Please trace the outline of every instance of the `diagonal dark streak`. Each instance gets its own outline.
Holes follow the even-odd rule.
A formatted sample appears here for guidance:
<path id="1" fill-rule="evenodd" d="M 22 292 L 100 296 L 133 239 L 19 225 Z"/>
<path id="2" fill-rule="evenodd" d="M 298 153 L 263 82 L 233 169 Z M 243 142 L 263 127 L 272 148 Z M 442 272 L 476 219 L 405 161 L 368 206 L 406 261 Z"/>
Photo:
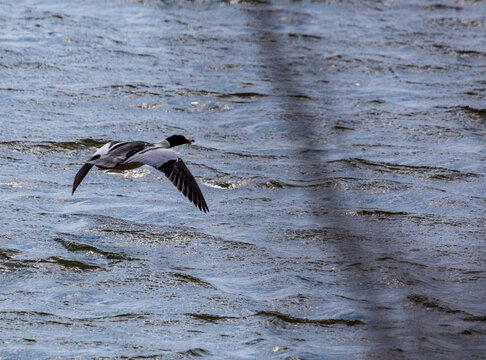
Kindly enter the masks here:
<path id="1" fill-rule="evenodd" d="M 369 284 L 379 284 L 378 274 L 363 270 L 361 265 L 368 259 L 373 260 L 372 252 L 363 246 L 371 244 L 384 247 L 385 235 L 381 229 L 370 229 L 370 224 L 360 224 L 355 220 L 351 223 L 349 217 L 340 216 L 338 209 L 342 200 L 331 188 L 322 188 L 323 193 L 318 199 L 326 199 L 326 204 L 321 204 L 313 199 L 313 213 L 322 213 L 323 206 L 331 204 L 334 209 L 326 209 L 327 215 L 325 220 L 331 220 L 333 225 L 325 229 L 323 236 L 334 240 L 331 245 L 339 257 L 348 261 L 350 270 L 346 273 L 351 285 L 356 278 L 367 278 L 361 283 L 368 284 L 364 286 L 352 285 L 346 288 L 352 292 L 351 296 L 356 299 L 365 300 L 371 324 L 366 325 L 365 331 L 371 344 L 371 356 L 390 356 L 390 351 L 402 348 L 401 343 L 397 337 L 389 334 L 384 334 L 382 329 L 387 327 L 376 324 L 385 324 L 390 325 L 395 320 L 390 318 L 390 312 L 379 310 L 384 308 L 382 299 L 386 290 L 378 290 L 370 288 Z M 330 174 L 326 172 L 326 168 L 319 155 L 312 151 L 303 152 L 302 146 L 309 142 L 309 135 L 314 133 L 317 115 L 313 113 L 311 103 L 304 94 L 304 88 L 288 62 L 286 55 L 289 51 L 284 37 L 277 32 L 276 12 L 272 4 L 250 8 L 248 12 L 248 18 L 260 35 L 260 54 L 266 74 L 271 84 L 274 95 L 280 99 L 281 121 L 286 125 L 289 141 L 295 146 L 296 156 L 300 163 L 302 171 L 311 172 L 315 171 L 316 166 L 320 166 L 323 177 L 332 182 Z M 332 114 L 327 114 L 328 118 L 332 118 Z M 383 249 L 388 252 L 394 249 Z"/>

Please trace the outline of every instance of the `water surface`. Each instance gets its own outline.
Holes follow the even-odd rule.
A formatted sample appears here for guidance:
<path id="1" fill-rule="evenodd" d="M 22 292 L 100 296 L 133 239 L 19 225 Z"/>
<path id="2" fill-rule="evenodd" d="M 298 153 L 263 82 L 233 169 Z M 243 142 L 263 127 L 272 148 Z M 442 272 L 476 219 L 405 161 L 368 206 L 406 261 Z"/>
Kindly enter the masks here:
<path id="1" fill-rule="evenodd" d="M 152 358 L 401 359 L 479 359 L 485 352 L 485 186 L 486 4 L 478 1 L 288 1 L 175 2 L 153 1 L 0 1 L 0 197 L 3 206 L 0 239 L 0 359 L 61 358 Z M 108 140 L 156 141 L 177 133 L 196 138 L 194 145 L 178 149 L 200 184 L 211 212 L 203 215 L 179 193 L 159 171 L 146 167 L 118 175 L 93 170 L 71 197 L 72 180 L 80 165 Z"/>

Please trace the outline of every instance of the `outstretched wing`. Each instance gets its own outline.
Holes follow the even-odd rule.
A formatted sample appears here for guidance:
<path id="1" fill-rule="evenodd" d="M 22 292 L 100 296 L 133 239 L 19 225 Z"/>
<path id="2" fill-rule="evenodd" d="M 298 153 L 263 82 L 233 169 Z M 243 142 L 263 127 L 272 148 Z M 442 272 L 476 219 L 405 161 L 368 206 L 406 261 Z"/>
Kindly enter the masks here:
<path id="1" fill-rule="evenodd" d="M 183 161 L 177 155 L 177 153 L 172 150 L 158 147 L 150 147 L 128 158 L 124 163 L 138 162 L 152 166 L 164 173 L 168 178 L 178 189 L 185 196 L 192 202 L 202 211 L 209 212 L 209 210 L 203 195 L 195 179 Z"/>
<path id="2" fill-rule="evenodd" d="M 93 165 L 86 163 L 80 168 L 80 169 L 75 176 L 73 184 L 72 193 L 73 195 L 75 191 L 84 178 L 93 166 Z"/>
<path id="3" fill-rule="evenodd" d="M 196 181 L 182 159 L 171 160 L 158 168 L 158 170 L 163 171 L 170 181 L 192 202 L 202 211 L 209 212 L 209 210 L 203 195 Z"/>

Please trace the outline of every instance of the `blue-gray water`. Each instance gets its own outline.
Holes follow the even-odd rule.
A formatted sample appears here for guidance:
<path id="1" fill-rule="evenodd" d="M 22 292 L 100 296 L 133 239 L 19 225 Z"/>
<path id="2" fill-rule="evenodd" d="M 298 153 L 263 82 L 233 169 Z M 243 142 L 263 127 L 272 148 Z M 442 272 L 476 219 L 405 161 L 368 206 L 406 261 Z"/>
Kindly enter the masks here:
<path id="1" fill-rule="evenodd" d="M 486 122 L 486 2 L 477 1 L 245 1 L 217 2 L 0 0 L 0 196 L 2 207 L 0 242 L 0 359 L 67 358 L 109 358 L 174 359 L 191 357 L 238 359 L 480 359 L 486 352 L 485 186 Z M 149 167 L 120 174 L 109 174 L 93 170 L 71 197 L 73 175 L 94 150 L 108 140 L 156 141 L 178 132 L 196 139 L 195 145 L 177 149 L 200 183 L 211 212 L 201 213 L 160 173 Z"/>

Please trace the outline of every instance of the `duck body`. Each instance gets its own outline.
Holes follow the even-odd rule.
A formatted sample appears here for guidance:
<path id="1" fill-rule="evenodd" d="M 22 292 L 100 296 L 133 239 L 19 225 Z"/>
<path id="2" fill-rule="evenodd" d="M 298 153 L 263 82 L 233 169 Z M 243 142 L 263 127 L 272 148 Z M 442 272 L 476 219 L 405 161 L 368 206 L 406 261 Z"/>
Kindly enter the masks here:
<path id="1" fill-rule="evenodd" d="M 87 163 L 95 165 L 99 168 L 103 169 L 126 170 L 134 169 L 143 165 L 143 163 L 136 163 L 129 160 L 132 156 L 142 151 L 156 146 L 155 144 L 139 141 L 135 141 L 133 142 L 109 142 L 95 152 L 93 156 Z"/>
<path id="2" fill-rule="evenodd" d="M 108 142 L 96 151 L 93 155 L 79 170 L 74 179 L 72 193 L 73 194 L 81 182 L 94 165 L 101 169 L 126 170 L 134 169 L 144 165 L 149 165 L 164 173 L 181 192 L 202 211 L 209 212 L 206 202 L 200 189 L 196 181 L 183 161 L 174 150 L 169 148 L 186 143 L 190 143 L 193 141 L 180 135 L 175 135 L 155 144 L 141 141 L 125 142 Z"/>

